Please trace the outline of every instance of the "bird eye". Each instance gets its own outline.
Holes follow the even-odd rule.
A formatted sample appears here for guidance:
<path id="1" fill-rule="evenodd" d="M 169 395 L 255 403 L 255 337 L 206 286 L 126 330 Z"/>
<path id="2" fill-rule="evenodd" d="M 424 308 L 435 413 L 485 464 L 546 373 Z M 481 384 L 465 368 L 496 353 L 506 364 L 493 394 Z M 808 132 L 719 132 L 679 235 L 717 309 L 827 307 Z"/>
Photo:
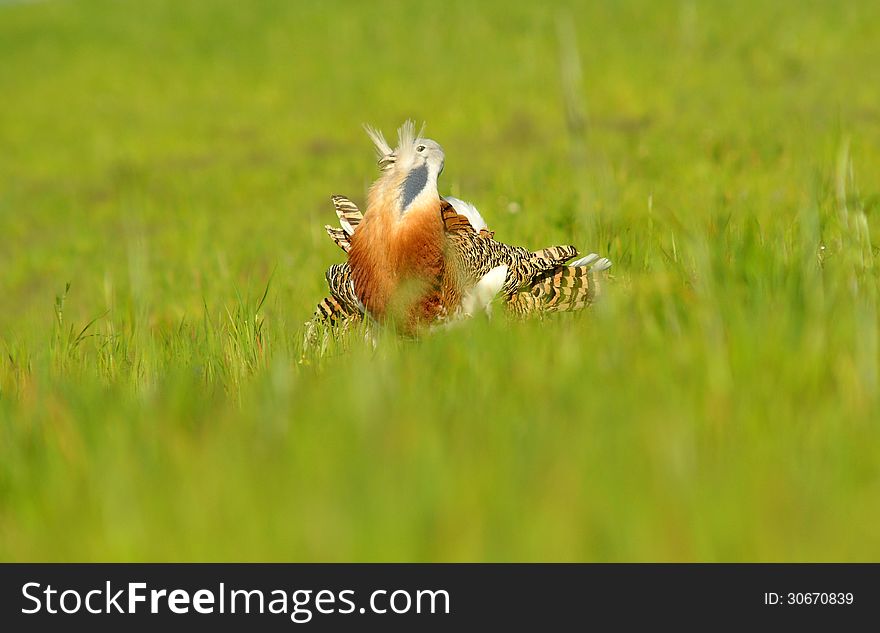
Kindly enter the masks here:
<path id="1" fill-rule="evenodd" d="M 417 152 L 421 152 L 425 151 L 426 147 L 424 145 L 420 145 L 416 148 Z"/>

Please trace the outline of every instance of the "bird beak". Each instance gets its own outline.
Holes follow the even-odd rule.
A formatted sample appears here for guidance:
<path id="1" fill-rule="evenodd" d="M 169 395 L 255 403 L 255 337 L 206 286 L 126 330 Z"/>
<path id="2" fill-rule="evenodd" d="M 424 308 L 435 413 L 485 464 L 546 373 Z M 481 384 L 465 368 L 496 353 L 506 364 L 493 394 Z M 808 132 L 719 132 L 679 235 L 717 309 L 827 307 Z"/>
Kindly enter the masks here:
<path id="1" fill-rule="evenodd" d="M 392 154 L 388 154 L 380 158 L 377 163 L 381 171 L 385 171 L 395 164 L 396 160 L 396 156 L 393 152 Z"/>

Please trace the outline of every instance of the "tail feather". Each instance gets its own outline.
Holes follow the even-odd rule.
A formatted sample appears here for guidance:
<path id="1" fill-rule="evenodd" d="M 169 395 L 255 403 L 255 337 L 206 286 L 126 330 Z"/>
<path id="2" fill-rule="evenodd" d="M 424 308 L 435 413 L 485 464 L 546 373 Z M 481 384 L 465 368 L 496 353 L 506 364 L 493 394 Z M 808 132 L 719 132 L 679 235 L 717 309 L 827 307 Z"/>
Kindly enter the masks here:
<path id="1" fill-rule="evenodd" d="M 578 251 L 574 246 L 568 245 L 561 245 L 548 247 L 532 253 L 532 259 L 545 260 L 557 264 L 564 264 L 565 262 L 578 255 Z"/>
<path id="2" fill-rule="evenodd" d="M 353 313 L 349 310 L 333 296 L 329 296 L 322 299 L 318 304 L 315 312 L 314 319 L 320 322 L 335 324 L 343 321 L 358 320 L 361 318 L 361 314 L 357 312 Z"/>
<path id="3" fill-rule="evenodd" d="M 330 296 L 325 298 L 318 304 L 314 317 L 318 321 L 335 323 L 341 320 L 359 320 L 363 315 L 363 307 L 355 295 L 349 267 L 347 263 L 330 265 L 325 275 L 330 291 Z"/>
<path id="4" fill-rule="evenodd" d="M 331 199 L 343 230 L 350 236 L 354 231 L 363 218 L 362 214 L 354 203 L 345 196 L 337 195 L 332 195 Z"/>
<path id="5" fill-rule="evenodd" d="M 590 254 L 572 262 L 568 265 L 578 267 L 589 267 L 594 271 L 603 271 L 609 269 L 612 265 L 609 259 L 602 257 L 595 253 L 590 253 Z"/>
<path id="6" fill-rule="evenodd" d="M 351 246 L 350 239 L 363 217 L 357 206 L 345 196 L 337 195 L 333 195 L 331 198 L 336 213 L 342 228 L 329 225 L 325 225 L 325 229 L 330 237 L 344 252 L 349 253 Z"/>
<path id="7" fill-rule="evenodd" d="M 349 236 L 343 229 L 329 225 L 325 225 L 325 229 L 330 237 L 344 252 L 349 253 L 351 246 Z"/>
<path id="8" fill-rule="evenodd" d="M 540 276 L 527 291 L 521 292 L 511 297 L 508 305 L 511 311 L 522 316 L 531 314 L 579 310 L 594 302 L 599 294 L 599 286 L 598 277 L 593 270 L 584 266 L 561 266 Z"/>

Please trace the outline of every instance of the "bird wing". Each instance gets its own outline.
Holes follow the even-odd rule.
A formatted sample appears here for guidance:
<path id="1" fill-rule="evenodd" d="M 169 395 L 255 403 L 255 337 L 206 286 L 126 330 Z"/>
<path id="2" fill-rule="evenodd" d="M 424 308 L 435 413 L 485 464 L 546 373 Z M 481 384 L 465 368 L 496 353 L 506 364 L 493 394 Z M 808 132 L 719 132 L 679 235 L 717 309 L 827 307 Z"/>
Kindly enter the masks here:
<path id="1" fill-rule="evenodd" d="M 325 275 L 330 291 L 330 296 L 323 299 L 318 304 L 314 317 L 317 321 L 334 323 L 345 320 L 359 320 L 363 315 L 363 307 L 354 292 L 354 288 L 348 263 L 332 264 Z"/>
<path id="2" fill-rule="evenodd" d="M 349 236 L 342 228 L 325 225 L 325 229 L 330 237 L 344 252 L 349 253 L 351 246 Z"/>
<path id="3" fill-rule="evenodd" d="M 510 297 L 522 288 L 531 286 L 542 273 L 549 271 L 578 255 L 577 249 L 573 246 L 567 245 L 550 247 L 533 252 L 523 247 L 512 246 L 496 240 L 482 232 L 477 232 L 466 217 L 457 213 L 454 207 L 444 199 L 441 205 L 441 212 L 448 237 L 459 268 L 468 280 L 474 283 L 493 268 L 505 264 L 508 268 L 502 292 Z"/>
<path id="4" fill-rule="evenodd" d="M 337 195 L 333 195 L 331 198 L 336 212 L 343 229 L 349 236 L 352 235 L 357 226 L 362 221 L 363 216 L 356 205 L 345 196 Z"/>
<path id="5" fill-rule="evenodd" d="M 579 310 L 594 302 L 599 293 L 599 281 L 597 273 L 594 269 L 584 266 L 566 266 L 562 265 L 542 274 L 529 288 L 510 297 L 506 306 L 512 313 L 522 316 L 544 313 Z"/>
<path id="6" fill-rule="evenodd" d="M 354 231 L 363 218 L 362 214 L 354 203 L 345 196 L 337 195 L 330 196 L 342 228 L 329 225 L 325 225 L 325 229 L 330 237 L 344 252 L 348 253 L 351 247 L 350 238 L 353 235 Z"/>
<path id="7" fill-rule="evenodd" d="M 466 217 L 474 230 L 477 232 L 488 231 L 488 226 L 476 207 L 472 204 L 454 197 L 449 196 L 444 199 L 449 202 L 458 214 Z"/>
<path id="8" fill-rule="evenodd" d="M 507 267 L 507 274 L 500 293 L 506 297 L 508 310 L 520 315 L 581 309 L 595 300 L 599 289 L 596 272 L 610 268 L 610 261 L 593 253 L 565 265 L 579 254 L 575 247 L 569 245 L 553 246 L 534 251 L 500 242 L 482 232 L 477 232 L 466 217 L 458 213 L 452 204 L 445 201 L 441 208 L 451 252 L 460 276 L 469 284 L 474 284 L 491 270 L 503 265 Z"/>

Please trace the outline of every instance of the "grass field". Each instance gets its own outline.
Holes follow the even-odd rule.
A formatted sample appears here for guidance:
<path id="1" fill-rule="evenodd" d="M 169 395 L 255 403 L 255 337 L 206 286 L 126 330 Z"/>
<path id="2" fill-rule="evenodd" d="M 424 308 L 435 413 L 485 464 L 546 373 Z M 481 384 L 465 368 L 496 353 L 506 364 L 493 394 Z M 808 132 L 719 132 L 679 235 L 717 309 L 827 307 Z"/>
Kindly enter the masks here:
<path id="1" fill-rule="evenodd" d="M 876 2 L 709 2 L 517 3 L 70 1 L 0 4 L 0 560 L 608 560 L 880 560 L 880 368 L 877 246 L 880 242 L 880 5 Z M 536 247 L 569 242 L 612 258 L 614 276 L 603 302 L 584 313 L 528 323 L 484 319 L 414 342 L 383 336 L 375 350 L 355 337 L 303 351 L 303 325 L 324 293 L 323 271 L 342 256 L 321 229 L 333 216 L 328 195 L 341 192 L 361 203 L 377 168 L 362 122 L 391 131 L 407 117 L 422 121 L 447 154 L 440 190 L 473 201 L 502 240 Z"/>

